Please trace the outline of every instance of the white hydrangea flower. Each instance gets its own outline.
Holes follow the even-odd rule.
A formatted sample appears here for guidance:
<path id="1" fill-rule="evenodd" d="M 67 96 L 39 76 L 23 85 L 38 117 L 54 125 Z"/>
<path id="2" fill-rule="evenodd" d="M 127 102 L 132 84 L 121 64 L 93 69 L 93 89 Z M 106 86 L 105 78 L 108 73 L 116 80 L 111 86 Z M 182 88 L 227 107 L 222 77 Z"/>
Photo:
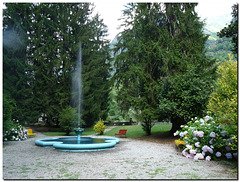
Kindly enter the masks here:
<path id="1" fill-rule="evenodd" d="M 174 134 L 174 136 L 177 136 L 179 133 L 179 131 L 176 131 Z"/>

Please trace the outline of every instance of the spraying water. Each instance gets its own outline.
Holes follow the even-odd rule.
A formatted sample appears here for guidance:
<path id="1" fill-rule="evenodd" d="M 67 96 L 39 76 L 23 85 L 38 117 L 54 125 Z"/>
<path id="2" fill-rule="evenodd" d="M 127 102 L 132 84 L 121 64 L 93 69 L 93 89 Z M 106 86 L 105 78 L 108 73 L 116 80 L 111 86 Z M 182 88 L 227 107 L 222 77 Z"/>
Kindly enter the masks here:
<path id="1" fill-rule="evenodd" d="M 77 108 L 78 114 L 78 127 L 82 127 L 81 120 L 81 109 L 82 91 L 82 49 L 81 44 L 78 51 L 76 67 L 76 69 L 73 75 L 72 80 L 72 93 L 73 93 L 72 97 L 72 101 Z"/>
<path id="2" fill-rule="evenodd" d="M 73 73 L 72 82 L 72 100 L 73 106 L 77 108 L 78 116 L 78 128 L 75 128 L 74 130 L 77 135 L 77 143 L 80 144 L 80 136 L 84 130 L 84 129 L 80 128 L 82 127 L 81 116 L 81 109 L 82 91 L 82 48 L 80 44 L 80 46 L 78 50 L 78 52 L 76 66 L 75 72 Z"/>

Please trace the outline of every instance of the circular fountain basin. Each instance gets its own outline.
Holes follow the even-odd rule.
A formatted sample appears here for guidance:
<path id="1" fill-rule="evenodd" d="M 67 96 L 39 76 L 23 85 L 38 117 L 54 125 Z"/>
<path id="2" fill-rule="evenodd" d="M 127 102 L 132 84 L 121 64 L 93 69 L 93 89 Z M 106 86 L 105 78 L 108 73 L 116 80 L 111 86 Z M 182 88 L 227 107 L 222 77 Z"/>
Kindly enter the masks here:
<path id="1" fill-rule="evenodd" d="M 78 137 L 61 137 L 63 138 L 58 138 L 44 139 L 36 140 L 35 143 L 37 146 L 46 147 L 53 147 L 57 150 L 62 151 L 69 151 L 76 152 L 87 151 L 91 151 L 106 150 L 112 148 L 118 143 L 119 143 L 119 139 L 117 138 L 108 138 L 88 137 L 80 137 L 80 141 L 76 138 Z"/>

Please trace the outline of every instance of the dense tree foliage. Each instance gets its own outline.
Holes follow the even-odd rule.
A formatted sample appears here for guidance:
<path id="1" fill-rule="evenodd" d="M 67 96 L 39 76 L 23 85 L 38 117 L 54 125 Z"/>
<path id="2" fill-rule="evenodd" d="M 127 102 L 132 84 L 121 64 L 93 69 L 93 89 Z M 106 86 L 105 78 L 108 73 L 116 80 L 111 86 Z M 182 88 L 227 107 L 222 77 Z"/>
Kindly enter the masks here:
<path id="1" fill-rule="evenodd" d="M 232 42 L 234 45 L 234 49 L 233 47 L 232 51 L 234 54 L 238 54 L 238 4 L 234 4 L 232 7 L 232 20 L 228 26 L 228 27 L 223 28 L 218 34 L 218 35 L 220 38 L 224 37 L 228 37 L 232 38 Z"/>
<path id="2" fill-rule="evenodd" d="M 77 127 L 78 121 L 78 116 L 77 109 L 75 109 L 70 106 L 69 106 L 67 107 L 65 108 L 67 109 L 63 109 L 59 114 L 59 121 L 60 125 L 66 133 L 67 136 L 69 136 L 70 132 L 73 131 L 73 128 Z"/>
<path id="3" fill-rule="evenodd" d="M 115 52 L 121 52 L 117 57 L 115 62 L 116 72 L 113 77 L 120 91 L 118 97 L 122 108 L 126 110 L 132 107 L 137 110 L 138 115 L 147 134 L 151 134 L 151 128 L 156 120 L 170 120 L 173 124 L 172 132 L 179 128 L 178 127 L 196 115 L 201 117 L 205 109 L 214 79 L 215 67 L 214 65 L 215 61 L 208 58 L 204 55 L 204 50 L 207 37 L 202 31 L 203 25 L 194 9 L 197 4 L 189 3 L 130 3 L 124 12 L 125 18 L 124 26 L 125 30 L 119 35 L 115 50 Z"/>
<path id="4" fill-rule="evenodd" d="M 115 81 L 116 85 L 119 90 L 118 99 L 122 108 L 127 111 L 132 107 L 138 112 L 138 118 L 142 123 L 147 135 L 150 135 L 154 120 L 156 120 L 158 116 L 157 109 L 157 103 L 155 87 L 157 82 L 156 81 L 159 76 L 158 67 L 160 63 L 159 56 L 164 50 L 159 49 L 159 35 L 163 40 L 165 33 L 159 29 L 158 24 L 161 26 L 162 22 L 160 14 L 161 12 L 161 8 L 160 4 L 144 3 L 130 3 L 124 12 L 125 20 L 123 26 L 127 28 L 120 34 L 115 49 L 115 53 L 120 53 L 116 58 L 115 65 L 116 71 L 113 77 Z"/>
<path id="5" fill-rule="evenodd" d="M 173 125 L 171 132 L 173 132 L 179 129 L 180 125 L 188 122 L 191 118 L 196 116 L 201 117 L 204 115 L 209 96 L 212 91 L 211 85 L 212 86 L 216 76 L 215 71 L 216 69 L 215 60 L 212 60 L 205 56 L 205 44 L 208 37 L 202 33 L 203 25 L 194 9 L 197 4 L 184 4 L 167 4 L 166 9 L 167 19 L 169 23 L 167 26 L 170 34 L 170 38 L 167 43 L 168 50 L 166 55 L 163 58 L 165 64 L 161 67 L 164 69 L 164 74 L 159 80 L 158 91 L 159 105 L 159 109 L 162 119 L 167 119 L 171 121 Z"/>
<path id="6" fill-rule="evenodd" d="M 110 92 L 109 97 L 110 99 L 108 105 L 109 109 L 107 118 L 106 120 L 110 122 L 118 122 L 125 121 L 124 112 L 121 111 L 121 107 L 118 104 L 116 96 L 117 98 L 117 89 L 114 87 L 113 87 Z"/>
<path id="7" fill-rule="evenodd" d="M 107 34 L 107 27 L 103 24 L 103 20 L 97 15 L 96 15 L 91 23 L 90 29 L 86 32 L 88 36 L 91 35 L 93 40 L 87 42 L 83 47 L 83 93 L 84 97 L 83 106 L 83 119 L 88 126 L 90 126 L 101 117 L 104 121 L 107 117 L 108 109 L 108 104 L 110 88 L 110 76 L 109 74 L 110 64 L 109 43 L 105 38 Z"/>
<path id="8" fill-rule="evenodd" d="M 107 30 L 98 14 L 93 17 L 92 13 L 94 6 L 89 3 L 30 3 L 26 4 L 16 3 L 6 3 L 6 8 L 4 11 L 4 40 L 6 40 L 4 46 L 4 90 L 9 91 L 10 95 L 16 100 L 17 111 L 21 113 L 14 116 L 20 120 L 24 120 L 30 123 L 35 123 L 44 112 L 45 116 L 44 121 L 49 125 L 58 124 L 59 114 L 71 104 L 71 81 L 72 73 L 76 68 L 77 53 L 80 45 L 82 45 L 83 52 L 82 56 L 84 77 L 83 82 L 84 97 L 83 104 L 83 117 L 87 125 L 91 125 L 100 116 L 105 119 L 107 114 L 107 109 L 106 102 L 108 98 L 109 89 L 108 78 L 109 59 L 108 42 L 105 38 Z M 8 39 L 8 31 L 17 34 L 13 39 Z M 14 41 L 15 38 L 15 43 L 9 46 L 10 40 Z M 22 94 L 19 100 L 14 97 L 20 94 Z M 18 53 L 12 54 L 13 50 Z M 91 103 L 89 99 L 93 99 Z M 18 84 L 19 80 L 22 83 Z M 13 59 L 13 55 L 16 55 Z M 94 89 L 94 92 L 90 92 Z"/>
<path id="9" fill-rule="evenodd" d="M 10 100 L 15 103 L 15 107 L 12 111 L 11 118 L 7 119 L 17 119 L 21 122 L 26 121 L 30 121 L 38 115 L 32 107 L 31 105 L 32 101 L 30 97 L 31 93 L 29 89 L 30 85 L 28 84 L 31 78 L 26 74 L 27 70 L 27 58 L 26 49 L 28 42 L 27 29 L 30 23 L 30 16 L 31 12 L 30 10 L 31 4 L 20 3 L 20 4 L 10 3 L 6 5 L 8 9 L 3 11 L 3 94 L 6 99 Z M 3 115 L 4 113 L 8 110 L 4 110 Z M 6 107 L 5 103 L 3 107 Z"/>
<path id="10" fill-rule="evenodd" d="M 228 125 L 227 129 L 235 133 L 233 134 L 237 135 L 238 117 L 238 89 L 237 68 L 237 61 L 233 59 L 233 56 L 230 56 L 228 60 L 223 61 L 220 65 L 218 69 L 218 72 L 220 76 L 217 80 L 216 85 L 214 88 L 214 92 L 211 94 L 210 99 L 208 106 L 208 109 L 215 115 L 224 123 L 227 123 Z"/>

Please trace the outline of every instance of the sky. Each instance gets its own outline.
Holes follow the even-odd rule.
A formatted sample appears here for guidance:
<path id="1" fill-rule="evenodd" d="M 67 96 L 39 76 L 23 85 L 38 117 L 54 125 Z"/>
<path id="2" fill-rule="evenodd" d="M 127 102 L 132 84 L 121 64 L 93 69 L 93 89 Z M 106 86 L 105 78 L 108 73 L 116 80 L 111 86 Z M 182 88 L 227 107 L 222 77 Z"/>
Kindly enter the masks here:
<path id="1" fill-rule="evenodd" d="M 94 3 L 96 6 L 95 11 L 99 13 L 101 18 L 103 18 L 104 23 L 108 26 L 109 34 L 108 39 L 112 40 L 116 36 L 119 31 L 117 28 L 119 27 L 120 23 L 118 20 L 121 17 L 122 13 L 121 11 L 124 9 L 124 5 L 128 3 L 129 2 L 134 2 L 134 0 L 132 1 L 120 0 L 95 0 Z M 231 6 L 237 2 L 237 0 L 212 0 L 184 1 L 179 1 L 171 0 L 171 2 L 197 2 L 199 3 L 197 7 L 195 8 L 202 20 L 205 19 L 212 18 L 224 15 L 231 16 L 232 9 Z M 144 1 L 139 0 L 135 2 L 147 2 L 146 0 Z M 155 0 L 154 2 L 160 2 Z M 167 1 L 162 1 L 162 2 L 166 2 Z"/>
<path id="2" fill-rule="evenodd" d="M 161 0 L 148 1 L 150 0 L 131 0 L 133 1 L 125 0 L 72 0 L 68 1 L 64 0 L 40 0 L 36 2 L 39 2 L 73 2 L 94 2 L 95 6 L 96 6 L 95 11 L 95 13 L 99 13 L 105 24 L 107 25 L 108 29 L 109 36 L 107 37 L 109 40 L 113 40 L 115 36 L 119 33 L 119 29 L 118 28 L 121 23 L 117 20 L 121 17 L 124 6 L 125 5 L 129 2 L 166 2 L 170 0 L 159 1 Z M 199 3 L 197 7 L 195 8 L 202 20 L 205 19 L 226 15 L 231 17 L 232 8 L 230 7 L 238 1 L 236 0 L 195 0 L 197 1 L 190 0 L 172 0 L 169 2 L 197 2 Z M 19 2 L 35 2 L 37 1 L 35 0 L 22 0 Z M 11 1 L 13 0 L 4 0 L 4 2 L 17 2 L 20 0 Z"/>

